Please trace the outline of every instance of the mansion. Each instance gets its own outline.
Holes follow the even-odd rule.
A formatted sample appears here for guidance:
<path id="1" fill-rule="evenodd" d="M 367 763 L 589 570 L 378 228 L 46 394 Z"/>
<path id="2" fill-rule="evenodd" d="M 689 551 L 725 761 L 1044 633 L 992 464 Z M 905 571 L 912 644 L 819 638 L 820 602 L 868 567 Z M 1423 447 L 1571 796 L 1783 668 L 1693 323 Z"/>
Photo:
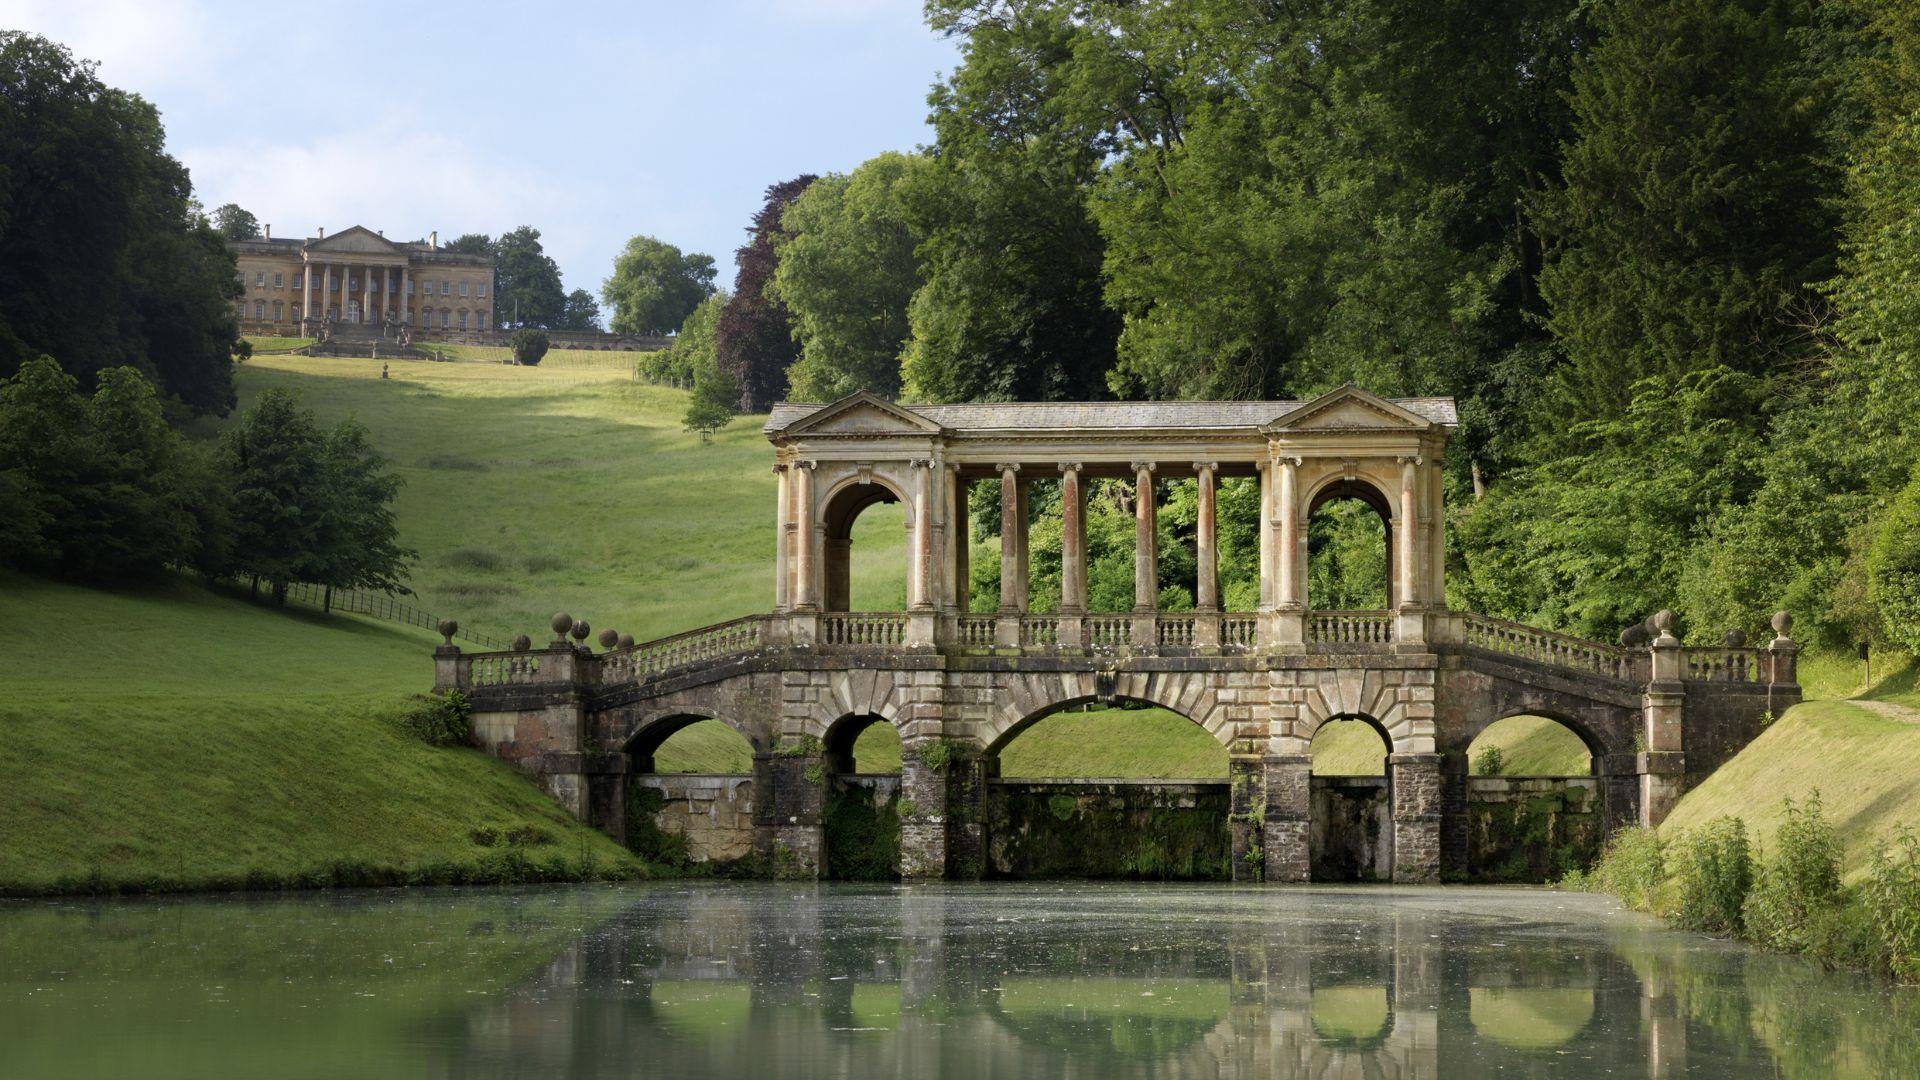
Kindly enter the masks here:
<path id="1" fill-rule="evenodd" d="M 242 327 L 283 334 L 311 334 L 323 325 L 411 326 L 431 330 L 488 330 L 493 327 L 494 265 L 492 257 L 451 252 L 439 247 L 436 234 L 419 243 L 394 243 L 375 231 L 358 226 L 328 235 L 323 229 L 310 239 L 273 239 L 270 225 L 261 238 L 229 242 L 237 260 L 242 296 L 235 302 Z"/>

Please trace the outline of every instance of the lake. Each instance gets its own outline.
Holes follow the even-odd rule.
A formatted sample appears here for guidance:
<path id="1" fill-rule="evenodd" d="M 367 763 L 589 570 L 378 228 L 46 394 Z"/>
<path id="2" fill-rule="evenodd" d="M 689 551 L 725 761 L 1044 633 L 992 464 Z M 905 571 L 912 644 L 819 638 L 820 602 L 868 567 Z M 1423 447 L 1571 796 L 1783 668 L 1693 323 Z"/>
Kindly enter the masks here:
<path id="1" fill-rule="evenodd" d="M 1920 1076 L 1920 993 L 1660 926 L 1602 897 L 1532 889 L 1250 888 L 1062 882 L 904 887 L 698 883 L 489 890 L 426 890 L 142 900 L 0 901 L 0 1077 L 48 1077 L 951 1077 Z"/>

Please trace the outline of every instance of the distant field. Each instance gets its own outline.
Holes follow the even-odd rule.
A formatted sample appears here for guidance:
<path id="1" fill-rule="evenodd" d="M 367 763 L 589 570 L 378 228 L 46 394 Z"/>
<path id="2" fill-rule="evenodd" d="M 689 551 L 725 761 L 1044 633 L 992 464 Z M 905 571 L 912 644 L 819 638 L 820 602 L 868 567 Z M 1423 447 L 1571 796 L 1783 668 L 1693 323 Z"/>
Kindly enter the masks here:
<path id="1" fill-rule="evenodd" d="M 288 350 L 301 348 L 312 343 L 313 339 L 294 337 L 249 336 L 244 339 L 249 342 L 255 351 Z"/>
<path id="2" fill-rule="evenodd" d="M 374 361 L 290 356 L 261 358 L 238 370 L 243 408 L 269 386 L 290 389 L 327 421 L 353 416 L 370 429 L 373 443 L 391 458 L 404 484 L 396 505 L 403 541 L 421 552 L 411 578 L 421 608 L 501 636 L 541 632 L 557 610 L 646 639 L 768 609 L 772 600 L 774 488 L 762 417 L 741 417 L 707 443 L 681 429 L 686 394 L 629 380 L 630 353 L 561 353 L 537 367 L 391 360 L 387 381 Z M 897 516 L 874 513 L 861 517 L 855 543 L 854 606 L 897 610 L 904 599 L 904 538 Z"/>

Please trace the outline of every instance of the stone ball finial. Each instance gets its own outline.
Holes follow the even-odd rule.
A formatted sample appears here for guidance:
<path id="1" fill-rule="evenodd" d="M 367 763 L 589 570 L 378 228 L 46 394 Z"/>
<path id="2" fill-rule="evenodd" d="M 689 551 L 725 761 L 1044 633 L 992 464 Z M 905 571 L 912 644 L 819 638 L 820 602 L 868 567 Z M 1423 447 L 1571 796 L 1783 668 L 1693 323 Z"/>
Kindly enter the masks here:
<path id="1" fill-rule="evenodd" d="M 1776 634 L 1782 637 L 1786 637 L 1791 628 L 1793 621 L 1791 614 L 1784 610 L 1776 612 L 1772 617 L 1770 623 Z"/>
<path id="2" fill-rule="evenodd" d="M 618 633 L 610 628 L 601 630 L 598 636 L 598 640 L 603 649 L 611 649 L 615 646 L 619 639 Z"/>
<path id="3" fill-rule="evenodd" d="M 437 625 L 438 632 L 442 634 L 447 646 L 451 646 L 453 637 L 458 629 L 458 623 L 451 619 L 441 619 Z"/>
<path id="4" fill-rule="evenodd" d="M 550 625 L 556 636 L 565 636 L 574 623 L 570 614 L 562 612 L 553 616 Z"/>
<path id="5" fill-rule="evenodd" d="M 516 652 L 523 652 L 528 651 L 531 647 L 531 640 L 529 636 L 523 633 L 516 636 L 512 642 L 512 649 Z"/>
<path id="6" fill-rule="evenodd" d="M 1635 623 L 1622 630 L 1619 636 L 1621 646 L 1630 648 L 1644 646 L 1650 641 L 1651 636 L 1645 623 Z"/>
<path id="7" fill-rule="evenodd" d="M 592 631 L 589 621 L 583 619 L 573 623 L 570 633 L 576 642 L 584 642 Z"/>
<path id="8" fill-rule="evenodd" d="M 1725 635 L 1723 640 L 1726 647 L 1733 648 L 1740 648 L 1745 646 L 1747 639 L 1745 632 L 1737 628 L 1728 631 Z"/>
<path id="9" fill-rule="evenodd" d="M 617 647 L 621 650 L 631 650 L 635 644 L 635 640 L 631 634 L 621 634 L 617 641 Z"/>
<path id="10" fill-rule="evenodd" d="M 1675 614 L 1669 609 L 1662 609 L 1652 617 L 1653 626 L 1662 637 L 1671 637 L 1675 623 Z"/>

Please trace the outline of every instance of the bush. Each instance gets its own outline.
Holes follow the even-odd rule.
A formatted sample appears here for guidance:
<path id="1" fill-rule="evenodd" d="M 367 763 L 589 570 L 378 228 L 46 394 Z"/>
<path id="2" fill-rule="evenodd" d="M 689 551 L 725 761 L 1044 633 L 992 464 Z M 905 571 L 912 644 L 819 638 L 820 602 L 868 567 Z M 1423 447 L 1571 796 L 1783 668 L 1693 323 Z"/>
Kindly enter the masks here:
<path id="1" fill-rule="evenodd" d="M 1895 498 L 1878 525 L 1878 532 L 1867 557 L 1868 592 L 1873 606 L 1879 613 L 1884 631 L 1890 639 L 1909 651 L 1920 652 L 1920 472 Z"/>
<path id="2" fill-rule="evenodd" d="M 1744 822 L 1737 818 L 1723 815 L 1696 831 L 1677 838 L 1674 844 L 1673 872 L 1675 892 L 1673 921 L 1684 928 L 1710 933 L 1737 934 L 1742 928 L 1742 911 L 1753 882 L 1753 861 Z"/>
<path id="3" fill-rule="evenodd" d="M 431 745 L 438 746 L 466 745 L 471 739 L 471 708 L 463 693 L 455 689 L 441 694 L 422 694 L 398 716 L 402 724 L 412 735 Z"/>
<path id="4" fill-rule="evenodd" d="M 1840 845 L 1832 827 L 1823 817 L 1817 791 L 1802 806 L 1796 807 L 1790 798 L 1785 801 L 1785 820 L 1777 834 L 1775 855 L 1760 862 L 1742 913 L 1748 936 L 1758 944 L 1786 951 L 1814 951 L 1826 933 L 1832 910 L 1843 902 L 1840 873 Z"/>
<path id="5" fill-rule="evenodd" d="M 1877 852 L 1861 888 L 1861 898 L 1878 938 L 1884 963 L 1898 979 L 1910 982 L 1920 981 L 1920 839 L 1904 826 L 1897 834 L 1890 850 L 1885 847 Z"/>
<path id="6" fill-rule="evenodd" d="M 548 336 L 543 330 L 532 328 L 522 328 L 511 334 L 510 344 L 516 363 L 528 366 L 537 366 L 549 350 L 550 344 Z"/>
<path id="7" fill-rule="evenodd" d="M 1653 911 L 1665 874 L 1664 843 L 1653 830 L 1635 826 L 1621 829 L 1610 838 L 1600 861 L 1586 880 L 1589 886 L 1616 896 L 1633 909 L 1644 911 Z"/>
<path id="8" fill-rule="evenodd" d="M 1472 767 L 1473 774 L 1483 776 L 1498 776 L 1503 772 L 1505 765 L 1503 752 L 1499 746 L 1488 746 L 1474 757 Z"/>

